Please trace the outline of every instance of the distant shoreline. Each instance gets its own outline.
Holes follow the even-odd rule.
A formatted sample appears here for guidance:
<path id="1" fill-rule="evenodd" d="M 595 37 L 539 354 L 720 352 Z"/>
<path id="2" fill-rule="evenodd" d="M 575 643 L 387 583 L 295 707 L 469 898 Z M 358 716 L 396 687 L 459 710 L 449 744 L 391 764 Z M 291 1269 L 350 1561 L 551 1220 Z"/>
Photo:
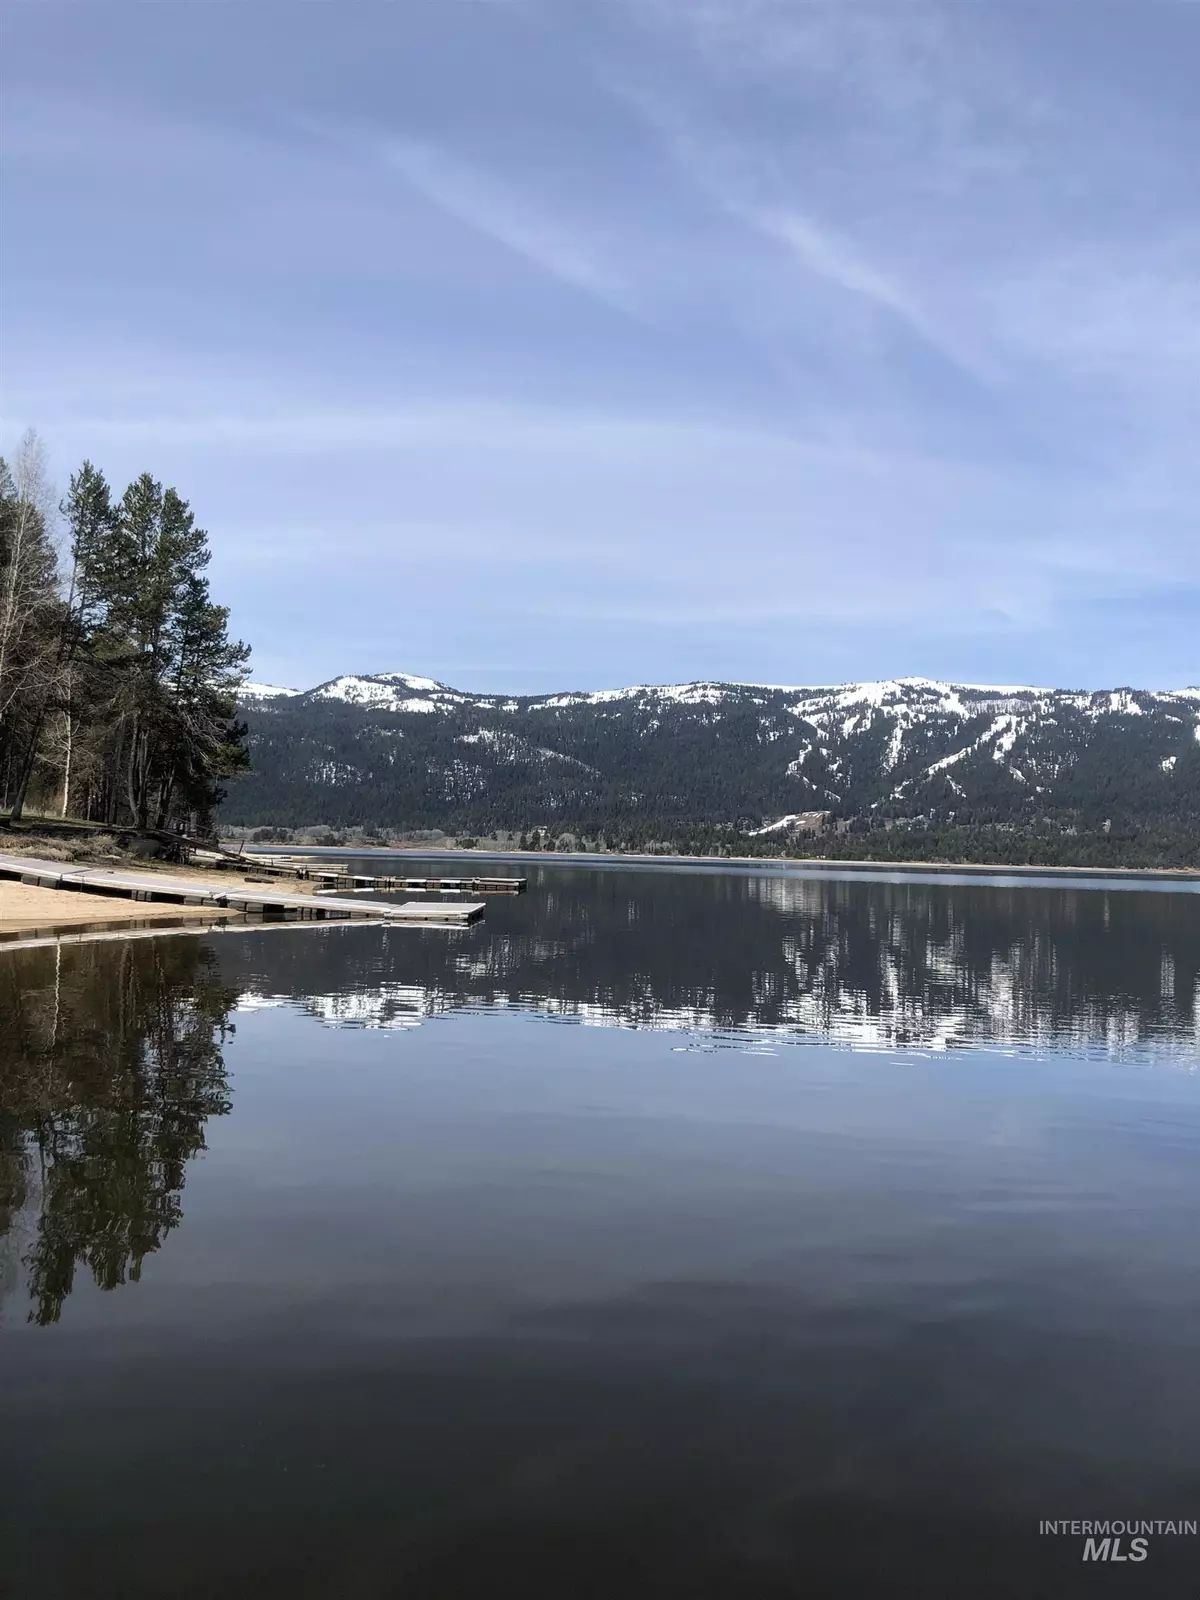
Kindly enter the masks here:
<path id="1" fill-rule="evenodd" d="M 562 852 L 377 845 L 245 845 L 246 855 L 291 855 L 368 856 L 372 855 L 458 858 L 471 857 L 521 862 L 554 860 L 585 864 L 597 861 L 640 864 L 696 864 L 720 867 L 749 867 L 767 871 L 778 867 L 810 872 L 829 870 L 844 872 L 956 875 L 987 877 L 1022 876 L 1165 881 L 1200 885 L 1200 868 L 1149 868 L 936 862 L 819 858 L 712 856 L 598 851 Z"/>

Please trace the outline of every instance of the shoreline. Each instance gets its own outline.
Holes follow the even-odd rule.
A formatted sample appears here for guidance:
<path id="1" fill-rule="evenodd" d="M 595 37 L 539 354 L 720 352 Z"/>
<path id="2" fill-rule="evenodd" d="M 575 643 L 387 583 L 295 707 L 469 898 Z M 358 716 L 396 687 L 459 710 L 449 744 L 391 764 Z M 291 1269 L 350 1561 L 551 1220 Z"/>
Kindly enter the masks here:
<path id="1" fill-rule="evenodd" d="M 211 871 L 177 868 L 167 873 L 89 867 L 33 857 L 0 855 L 0 936 L 61 924 L 77 926 L 112 921 L 144 922 L 147 902 L 154 908 L 150 914 L 171 921 L 228 916 L 280 921 L 376 921 L 392 925 L 464 928 L 484 914 L 485 902 L 462 899 L 394 902 L 355 900 L 353 888 L 347 897 L 329 894 L 314 880 L 298 880 L 293 888 L 279 887 L 279 878 L 245 873 L 240 887 L 226 875 L 214 879 Z M 93 910 L 98 899 L 106 907 L 103 913 Z M 117 907 L 116 919 L 107 917 L 108 908 Z"/>
<path id="2" fill-rule="evenodd" d="M 0 877 L 0 936 L 58 928 L 100 927 L 115 923 L 190 922 L 238 918 L 236 909 L 223 910 L 211 904 L 189 905 L 176 900 L 159 902 L 137 899 L 114 887 L 113 893 L 104 893 L 93 886 L 87 893 L 24 882 L 17 878 Z M 106 858 L 95 863 L 101 868 L 152 879 L 158 877 L 194 884 L 197 890 L 211 890 L 226 894 L 237 889 L 239 877 L 232 873 L 221 874 L 186 865 L 164 866 L 154 862 L 138 862 L 135 867 L 118 866 Z M 299 882 L 287 892 L 312 896 L 315 885 Z M 65 870 L 86 867 L 86 862 L 61 863 Z"/>
<path id="3" fill-rule="evenodd" d="M 249 846 L 245 847 L 247 863 L 276 856 L 413 858 L 427 860 L 492 860 L 527 866 L 533 862 L 578 866 L 693 867 L 818 876 L 873 875 L 877 876 L 1036 880 L 1055 879 L 1085 883 L 1100 880 L 1200 889 L 1200 871 L 1186 868 L 1124 868 L 906 861 L 871 861 L 817 857 L 709 856 L 597 851 L 565 852 L 439 848 L 415 845 L 395 846 Z M 0 941 L 8 942 L 15 936 L 118 928 L 123 925 L 153 933 L 160 922 L 164 933 L 181 925 L 241 921 L 238 910 L 220 911 L 216 906 L 146 902 L 115 891 L 112 895 L 48 887 L 8 878 L 0 879 Z M 237 873 L 216 873 L 194 865 L 165 868 L 156 863 L 138 863 L 138 872 L 191 881 L 199 889 L 229 892 L 238 881 Z M 288 894 L 312 895 L 315 885 L 299 881 L 289 886 Z"/>
<path id="4" fill-rule="evenodd" d="M 412 845 L 395 846 L 245 845 L 247 856 L 308 855 L 333 858 L 378 856 L 429 859 L 475 858 L 522 862 L 558 861 L 584 865 L 591 862 L 745 867 L 768 871 L 778 867 L 813 873 L 824 871 L 878 873 L 961 875 L 988 877 L 1021 876 L 1051 876 L 1179 882 L 1200 885 L 1200 869 L 1183 867 L 1094 867 L 1090 866 L 873 860 L 859 858 L 803 857 L 712 856 L 598 851 L 554 852 L 489 849 L 466 849 Z"/>

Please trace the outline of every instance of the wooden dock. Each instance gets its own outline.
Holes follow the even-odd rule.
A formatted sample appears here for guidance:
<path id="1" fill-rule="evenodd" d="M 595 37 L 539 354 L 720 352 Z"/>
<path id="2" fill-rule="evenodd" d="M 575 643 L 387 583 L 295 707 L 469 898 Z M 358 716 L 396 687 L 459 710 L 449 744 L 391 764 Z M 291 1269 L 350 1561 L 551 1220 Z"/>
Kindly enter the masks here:
<path id="1" fill-rule="evenodd" d="M 259 854 L 236 857 L 226 852 L 197 852 L 194 856 L 198 863 L 209 864 L 225 869 L 232 867 L 272 877 L 291 877 L 301 881 L 315 881 L 332 888 L 414 893 L 522 894 L 527 891 L 527 879 L 504 876 L 477 876 L 454 878 L 432 878 L 354 873 L 346 864 L 325 862 L 318 858 Z"/>
<path id="2" fill-rule="evenodd" d="M 226 888 L 189 879 L 97 867 L 82 867 L 29 857 L 0 855 L 0 877 L 36 886 L 139 901 L 210 907 L 215 911 L 231 911 L 251 918 L 311 920 L 352 919 L 384 922 L 462 926 L 476 920 L 485 911 L 484 903 L 457 901 L 450 903 L 412 902 L 401 904 L 347 900 L 244 886 Z"/>
<path id="3" fill-rule="evenodd" d="M 299 871 L 296 875 L 335 889 L 370 890 L 385 892 L 430 893 L 519 894 L 525 892 L 528 882 L 524 879 L 497 877 L 481 877 L 446 879 L 428 879 L 392 876 L 376 876 L 353 873 L 345 869 L 311 868 Z"/>

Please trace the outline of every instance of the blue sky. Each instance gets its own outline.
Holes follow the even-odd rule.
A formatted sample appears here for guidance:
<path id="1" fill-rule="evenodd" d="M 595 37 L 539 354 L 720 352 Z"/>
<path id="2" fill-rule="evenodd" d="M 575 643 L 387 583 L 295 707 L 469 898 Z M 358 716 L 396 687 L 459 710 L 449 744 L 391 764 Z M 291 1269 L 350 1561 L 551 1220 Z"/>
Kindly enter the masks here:
<path id="1" fill-rule="evenodd" d="M 526 691 L 706 677 L 796 683 L 914 674 L 978 681 L 1179 687 L 1200 677 L 1200 7 L 1188 1 L 966 0 L 408 0 L 394 4 L 6 4 L 2 7 L 3 226 L 0 230 L 0 449 L 32 423 L 44 437 L 59 482 L 87 454 L 119 485 L 146 467 L 190 498 L 214 543 L 213 581 L 264 680 L 306 686 L 343 671 L 413 670 L 468 688 Z"/>

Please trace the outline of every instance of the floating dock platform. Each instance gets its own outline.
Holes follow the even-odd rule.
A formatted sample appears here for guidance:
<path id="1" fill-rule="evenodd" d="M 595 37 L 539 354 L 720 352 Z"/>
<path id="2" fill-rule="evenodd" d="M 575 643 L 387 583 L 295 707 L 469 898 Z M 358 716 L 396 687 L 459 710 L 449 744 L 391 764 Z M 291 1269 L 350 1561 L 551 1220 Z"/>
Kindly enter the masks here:
<path id="1" fill-rule="evenodd" d="M 296 870 L 296 877 L 318 882 L 335 889 L 370 890 L 385 892 L 424 892 L 492 894 L 519 894 L 525 892 L 528 880 L 502 877 L 478 877 L 447 879 L 419 878 L 357 874 L 344 869 L 308 868 Z"/>
<path id="2" fill-rule="evenodd" d="M 247 886 L 225 888 L 185 878 L 97 867 L 82 867 L 29 857 L 0 855 L 0 877 L 36 886 L 139 901 L 210 907 L 217 911 L 232 911 L 252 918 L 313 920 L 352 919 L 385 922 L 463 926 L 479 918 L 486 908 L 483 902 L 456 901 L 452 903 L 413 902 L 397 905 L 337 899 L 270 889 L 263 891 Z"/>
<path id="3" fill-rule="evenodd" d="M 238 868 L 273 877 L 290 877 L 303 881 L 315 881 L 332 888 L 414 893 L 522 894 L 527 891 L 527 878 L 505 876 L 476 876 L 453 878 L 437 878 L 355 873 L 344 863 L 332 863 L 316 858 L 283 854 L 234 856 L 227 852 L 194 851 L 194 860 L 205 865 L 211 864 L 222 869 Z"/>

